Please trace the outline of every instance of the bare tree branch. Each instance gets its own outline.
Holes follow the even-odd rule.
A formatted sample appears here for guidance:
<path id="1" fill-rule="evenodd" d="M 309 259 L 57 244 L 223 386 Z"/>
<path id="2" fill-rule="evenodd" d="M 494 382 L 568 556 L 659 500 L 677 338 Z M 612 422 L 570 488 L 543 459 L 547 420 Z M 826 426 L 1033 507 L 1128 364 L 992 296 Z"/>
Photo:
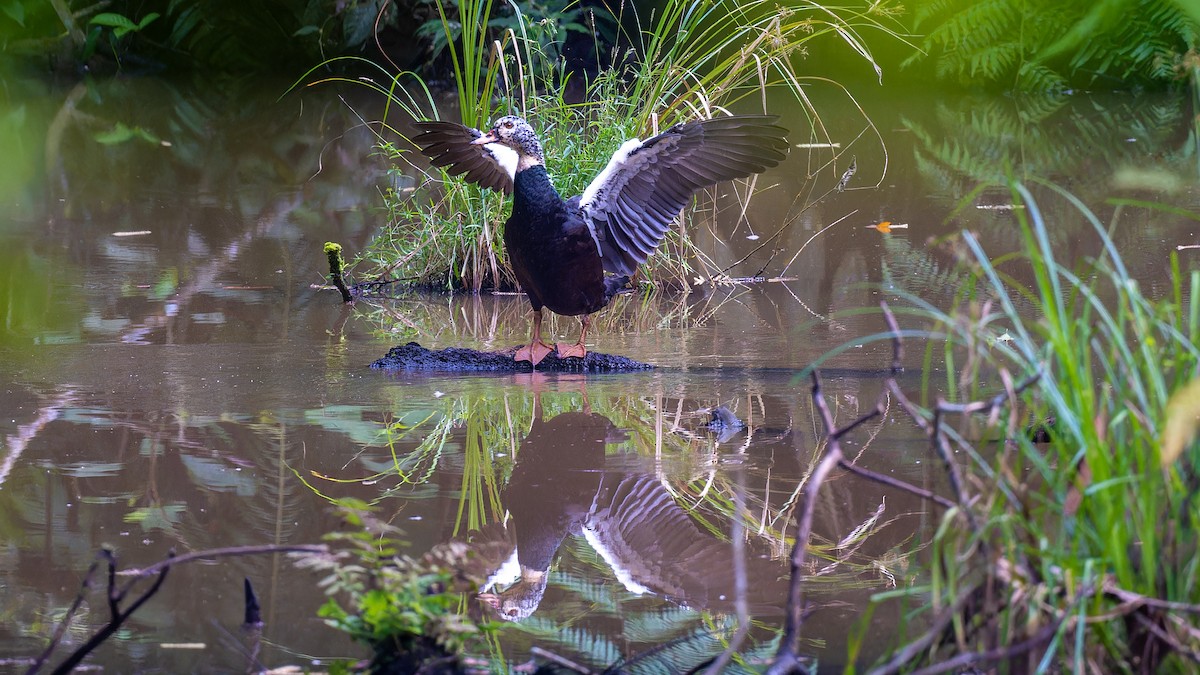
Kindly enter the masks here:
<path id="1" fill-rule="evenodd" d="M 129 568 L 116 573 L 121 576 L 131 576 L 144 577 L 159 573 L 162 569 L 175 565 L 216 558 L 291 552 L 329 553 L 327 545 L 319 544 L 317 545 L 258 545 L 201 550 L 168 559 L 144 568 Z"/>
<path id="2" fill-rule="evenodd" d="M 80 590 L 62 620 L 59 624 L 46 648 L 33 663 L 26 675 L 34 675 L 43 666 L 64 636 L 74 615 L 82 603 L 91 587 L 94 574 L 98 568 L 101 556 L 97 554 L 84 577 Z"/>
<path id="3" fill-rule="evenodd" d="M 66 675 L 72 672 L 83 660 L 86 656 L 118 630 L 121 626 L 133 613 L 158 592 L 169 573 L 169 566 L 163 569 L 151 587 L 134 601 L 123 613 L 117 605 L 118 600 L 124 593 L 118 593 L 115 588 L 115 577 L 116 557 L 111 551 L 105 550 L 101 555 L 107 559 L 109 566 L 109 583 L 108 594 L 110 610 L 114 612 L 109 622 L 69 656 L 53 671 L 54 675 Z M 174 555 L 173 551 L 168 554 L 168 560 Z M 51 650 L 56 645 L 51 644 Z"/>
<path id="4" fill-rule="evenodd" d="M 165 560 L 145 568 L 117 571 L 117 556 L 109 549 L 101 550 L 85 576 L 75 600 L 60 623 L 45 650 L 26 673 L 32 675 L 40 670 L 63 639 L 70 621 L 91 588 L 93 578 L 101 560 L 108 563 L 106 600 L 110 615 L 110 621 L 54 670 L 55 674 L 71 672 L 92 651 L 118 630 L 122 624 L 160 589 L 173 565 L 215 558 L 285 552 L 327 553 L 329 549 L 324 545 L 266 545 L 211 549 L 178 556 L 171 550 Z M 123 611 L 120 606 L 137 582 L 152 575 L 158 575 L 151 587 L 139 596 Z M 125 587 L 117 588 L 116 576 L 135 576 Z"/>

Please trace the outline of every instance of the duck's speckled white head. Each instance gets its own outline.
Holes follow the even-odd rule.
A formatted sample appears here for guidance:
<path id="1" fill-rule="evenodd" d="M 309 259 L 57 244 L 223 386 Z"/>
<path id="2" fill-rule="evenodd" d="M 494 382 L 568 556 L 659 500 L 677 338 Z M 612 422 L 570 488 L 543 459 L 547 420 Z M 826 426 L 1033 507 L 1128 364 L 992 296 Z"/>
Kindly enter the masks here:
<path id="1" fill-rule="evenodd" d="M 544 164 L 544 156 L 541 146 L 533 129 L 525 119 L 515 116 L 506 116 L 497 119 L 490 130 L 480 138 L 474 141 L 475 144 L 487 144 L 498 143 L 514 150 L 518 155 L 517 172 L 532 166 Z"/>

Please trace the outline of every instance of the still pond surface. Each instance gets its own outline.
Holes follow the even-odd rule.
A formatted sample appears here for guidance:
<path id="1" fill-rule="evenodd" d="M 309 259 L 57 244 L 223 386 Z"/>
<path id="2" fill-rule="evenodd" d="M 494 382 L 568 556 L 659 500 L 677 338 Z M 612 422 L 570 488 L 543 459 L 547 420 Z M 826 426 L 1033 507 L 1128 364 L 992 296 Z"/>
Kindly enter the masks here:
<path id="1" fill-rule="evenodd" d="M 0 96 L 0 140 L 8 155 L 0 172 L 0 234 L 6 261 L 0 283 L 0 657 L 12 671 L 43 649 L 98 549 L 111 545 L 125 566 L 145 566 L 177 552 L 241 545 L 317 543 L 341 524 L 329 500 L 348 496 L 378 504 L 380 517 L 403 530 L 412 556 L 453 539 L 471 545 L 493 603 L 507 614 L 496 662 L 521 663 L 534 643 L 598 668 L 678 637 L 673 647 L 629 666 L 634 672 L 671 672 L 719 651 L 734 611 L 734 520 L 744 534 L 749 605 L 756 622 L 750 654 L 768 655 L 782 619 L 797 495 L 821 448 L 822 430 L 801 371 L 831 349 L 846 347 L 822 364 L 828 400 L 841 423 L 874 405 L 890 355 L 889 344 L 862 339 L 885 329 L 879 315 L 852 311 L 911 293 L 948 310 L 961 281 L 946 236 L 969 228 L 995 257 L 1017 249 L 1019 232 L 1004 190 L 986 190 L 960 202 L 979 182 L 1001 179 L 1005 170 L 1062 184 L 1098 212 L 1151 296 L 1166 293 L 1164 269 L 1175 246 L 1199 244 L 1196 225 L 1183 217 L 1103 203 L 1113 195 L 1197 207 L 1196 142 L 1184 97 L 1077 94 L 1054 102 L 942 96 L 863 87 L 860 102 L 884 138 L 887 154 L 844 99 L 815 91 L 834 139 L 849 150 L 835 169 L 803 148 L 759 182 L 772 185 L 743 217 L 706 219 L 696 239 L 721 267 L 748 256 L 730 275 L 788 277 L 783 282 L 707 285 L 643 305 L 629 298 L 606 312 L 591 347 L 659 365 L 649 373 L 581 377 L 389 373 L 367 368 L 396 343 L 499 349 L 526 339 L 528 306 L 515 296 L 414 296 L 344 309 L 333 293 L 320 291 L 326 239 L 360 252 L 386 221 L 378 191 L 411 185 L 372 154 L 373 137 L 331 89 L 280 96 L 287 84 L 205 93 L 156 81 L 128 79 L 54 85 L 13 75 Z M 109 672 L 244 672 L 250 656 L 241 634 L 243 576 L 252 580 L 263 604 L 265 666 L 305 665 L 365 655 L 315 616 L 324 599 L 315 577 L 279 554 L 178 566 L 161 591 L 89 660 Z M 843 661 L 847 634 L 865 630 L 869 654 L 885 647 L 900 615 L 886 604 L 859 626 L 870 596 L 917 578 L 922 544 L 938 514 L 917 499 L 837 474 L 819 503 L 804 649 L 830 667 Z M 861 465 L 937 490 L 945 488 L 921 434 L 894 408 L 848 440 Z M 1100 245 L 1079 211 L 1041 189 L 1042 205 L 1064 261 L 1095 256 Z M 55 661 L 108 619 L 101 594 L 90 594 Z M 900 383 L 915 395 L 945 374 L 927 371 L 915 344 Z M 747 422 L 744 430 L 718 435 L 702 427 L 719 404 Z M 851 154 L 858 169 L 847 188 L 802 211 L 798 206 L 835 185 Z M 541 583 L 513 572 L 518 547 L 523 563 L 548 572 Z M 786 127 L 807 128 L 800 111 L 778 103 Z M 561 319 L 547 327 L 572 340 L 578 323 Z M 358 100 L 354 111 L 371 120 L 379 101 Z M 1183 249 L 1182 265 L 1194 270 L 1199 253 Z"/>

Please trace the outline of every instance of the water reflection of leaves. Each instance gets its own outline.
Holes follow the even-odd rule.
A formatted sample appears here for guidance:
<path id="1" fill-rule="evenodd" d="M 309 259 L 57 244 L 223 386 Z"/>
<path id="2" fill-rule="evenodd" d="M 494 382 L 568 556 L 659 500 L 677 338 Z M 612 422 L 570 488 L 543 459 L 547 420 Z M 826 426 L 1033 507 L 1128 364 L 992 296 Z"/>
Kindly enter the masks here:
<path id="1" fill-rule="evenodd" d="M 90 462 L 86 463 L 69 464 L 60 466 L 60 470 L 65 475 L 75 478 L 88 478 L 105 477 L 115 475 L 121 471 L 124 467 L 123 463 Z"/>
<path id="2" fill-rule="evenodd" d="M 1184 171 L 1194 152 L 1181 131 L 1188 122 L 1184 97 L 1098 99 L 1031 95 L 1017 98 L 969 97 L 938 101 L 932 124 L 905 117 L 901 120 L 918 140 L 915 152 L 918 169 L 935 192 L 954 198 L 971 193 L 978 183 L 1003 184 L 1010 170 L 1018 176 L 1062 180 L 1092 177 L 1091 181 L 1072 184 L 1082 200 L 1089 203 L 1107 195 L 1109 174 L 1115 166 L 1145 164 L 1148 147 L 1163 149 L 1159 159 Z M 1172 149 L 1171 139 L 1179 139 Z"/>
<path id="3" fill-rule="evenodd" d="M 126 514 L 124 518 L 125 522 L 139 524 L 144 532 L 149 532 L 153 530 L 164 530 L 170 532 L 180 523 L 187 509 L 186 504 L 168 504 L 170 505 L 138 508 Z"/>

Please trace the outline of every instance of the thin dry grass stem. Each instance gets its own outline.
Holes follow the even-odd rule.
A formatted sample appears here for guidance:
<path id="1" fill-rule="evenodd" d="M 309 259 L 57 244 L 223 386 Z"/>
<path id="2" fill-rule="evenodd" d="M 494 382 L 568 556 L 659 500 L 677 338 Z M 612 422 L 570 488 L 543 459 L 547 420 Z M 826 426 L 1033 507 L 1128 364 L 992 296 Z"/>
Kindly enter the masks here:
<path id="1" fill-rule="evenodd" d="M 944 633 L 974 595 L 975 588 L 970 588 L 960 595 L 954 604 L 941 610 L 926 632 L 893 654 L 891 659 L 877 668 L 868 671 L 868 675 L 894 675 L 908 666 L 942 637 Z"/>
<path id="2" fill-rule="evenodd" d="M 961 672 L 978 664 L 1008 661 L 1031 652 L 1048 644 L 1060 629 L 1064 620 L 1060 618 L 1044 626 L 1030 638 L 1020 642 L 979 652 L 968 651 L 948 660 L 914 671 L 912 675 L 934 675 L 947 672 Z"/>
<path id="3" fill-rule="evenodd" d="M 1195 664 L 1200 664 L 1200 652 L 1189 648 L 1184 645 L 1172 635 L 1165 630 L 1158 622 L 1152 620 L 1146 616 L 1144 612 L 1137 612 L 1132 615 L 1140 625 L 1165 643 L 1176 653 L 1187 658 Z"/>
<path id="4" fill-rule="evenodd" d="M 1103 589 L 1105 593 L 1112 595 L 1124 603 L 1131 605 L 1128 611 L 1132 611 L 1144 606 L 1175 612 L 1180 612 L 1194 614 L 1200 614 L 1200 604 L 1194 604 L 1162 600 L 1122 589 L 1116 585 L 1115 581 L 1111 578 L 1106 580 Z"/>
<path id="5" fill-rule="evenodd" d="M 798 258 L 811 242 L 824 233 L 857 213 L 857 209 L 850 212 L 830 223 L 823 228 L 812 235 L 805 241 L 779 273 L 780 276 L 784 276 L 790 267 Z"/>
<path id="6" fill-rule="evenodd" d="M 735 585 L 735 609 L 738 622 L 738 628 L 730 639 L 725 649 L 706 670 L 705 674 L 718 675 L 723 672 L 733 658 L 741 650 L 751 626 L 748 598 L 748 583 L 746 569 L 745 529 L 743 519 L 745 508 L 744 498 L 745 492 L 744 473 L 738 470 L 736 483 L 732 490 L 735 516 L 732 520 L 730 537 L 733 550 L 733 562 Z"/>
<path id="7" fill-rule="evenodd" d="M 530 647 L 530 654 L 555 664 L 576 673 L 580 673 L 583 675 L 592 675 L 596 672 L 584 665 L 545 649 L 535 645 Z"/>
<path id="8" fill-rule="evenodd" d="M 956 504 L 950 500 L 929 490 L 925 489 L 887 475 L 878 473 L 864 468 L 843 458 L 837 462 L 840 467 L 850 472 L 872 481 L 898 489 L 931 501 L 947 509 L 955 508 Z"/>

